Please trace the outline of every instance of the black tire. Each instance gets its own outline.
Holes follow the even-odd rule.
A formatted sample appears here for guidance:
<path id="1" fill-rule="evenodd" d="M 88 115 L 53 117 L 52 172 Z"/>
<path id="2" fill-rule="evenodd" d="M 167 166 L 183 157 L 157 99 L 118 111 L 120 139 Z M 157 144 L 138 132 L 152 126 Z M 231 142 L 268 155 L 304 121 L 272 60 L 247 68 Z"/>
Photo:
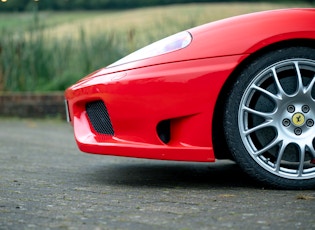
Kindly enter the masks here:
<path id="1" fill-rule="evenodd" d="M 315 187 L 315 123 L 315 49 L 304 47 L 287 47 L 267 53 L 253 60 L 240 74 L 235 80 L 226 100 L 223 123 L 224 127 L 224 134 L 229 148 L 235 160 L 246 173 L 266 185 L 278 188 L 293 189 L 309 189 Z"/>

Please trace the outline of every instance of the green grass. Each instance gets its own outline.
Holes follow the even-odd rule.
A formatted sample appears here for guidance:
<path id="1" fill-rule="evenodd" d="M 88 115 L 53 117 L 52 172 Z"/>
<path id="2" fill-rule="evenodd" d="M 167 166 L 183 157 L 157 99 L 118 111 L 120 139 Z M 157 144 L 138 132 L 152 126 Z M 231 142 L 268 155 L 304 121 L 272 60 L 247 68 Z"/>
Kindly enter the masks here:
<path id="1" fill-rule="evenodd" d="M 88 11 L 64 12 L 58 12 L 46 11 L 44 12 L 39 12 L 38 15 L 39 24 L 47 26 L 56 26 L 65 23 L 70 23 L 76 21 L 80 21 L 93 18 L 99 15 L 103 14 L 103 12 Z M 14 31 L 21 30 L 26 30 L 33 26 L 35 18 L 35 14 L 34 10 L 29 12 L 17 13 L 7 13 L 5 12 L 0 14 L 0 30 Z"/>
<path id="2" fill-rule="evenodd" d="M 202 24 L 231 16 L 265 10 L 293 7 L 311 7 L 306 4 L 273 4 L 261 3 L 257 4 L 233 3 L 226 4 L 219 3 L 215 4 L 193 4 L 135 9 L 122 11 L 39 12 L 0 14 L 0 91 L 48 91 L 63 90 L 68 86 L 92 71 L 105 66 L 125 55 L 147 44 L 171 34 Z"/>

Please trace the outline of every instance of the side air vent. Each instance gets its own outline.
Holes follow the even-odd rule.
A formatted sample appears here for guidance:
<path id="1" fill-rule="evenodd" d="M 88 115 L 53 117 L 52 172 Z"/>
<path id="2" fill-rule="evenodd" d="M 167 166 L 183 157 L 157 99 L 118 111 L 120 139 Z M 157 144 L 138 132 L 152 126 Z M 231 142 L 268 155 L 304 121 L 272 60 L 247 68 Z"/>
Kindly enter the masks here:
<path id="1" fill-rule="evenodd" d="M 166 144 L 170 141 L 170 120 L 164 120 L 160 122 L 157 126 L 157 133 L 161 141 Z"/>
<path id="2" fill-rule="evenodd" d="M 91 123 L 93 127 L 98 133 L 110 135 L 114 135 L 114 131 L 109 116 L 107 109 L 103 101 L 96 101 L 86 104 L 86 110 Z"/>

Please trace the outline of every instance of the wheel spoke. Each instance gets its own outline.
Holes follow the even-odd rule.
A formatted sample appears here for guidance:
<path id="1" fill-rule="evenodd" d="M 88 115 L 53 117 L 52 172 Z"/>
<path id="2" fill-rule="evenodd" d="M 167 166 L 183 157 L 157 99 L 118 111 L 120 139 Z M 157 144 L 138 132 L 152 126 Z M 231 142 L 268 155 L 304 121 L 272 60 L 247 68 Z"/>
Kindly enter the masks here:
<path id="1" fill-rule="evenodd" d="M 272 119 L 272 115 L 275 113 L 268 113 L 255 110 L 248 107 L 244 105 L 243 108 L 243 110 L 249 113 L 265 118 L 266 120 L 270 120 Z"/>
<path id="2" fill-rule="evenodd" d="M 274 121 L 270 120 L 268 121 L 267 121 L 263 123 L 252 128 L 248 129 L 242 132 L 247 136 L 248 134 L 249 136 L 249 134 L 261 129 L 271 126 L 271 123 Z"/>
<path id="3" fill-rule="evenodd" d="M 312 98 L 312 90 L 314 86 L 315 82 L 315 74 L 312 80 L 305 90 L 304 93 L 310 98 Z"/>
<path id="4" fill-rule="evenodd" d="M 281 100 L 282 98 L 278 95 L 273 94 L 270 92 L 256 85 L 253 85 L 252 88 L 259 91 L 264 94 L 265 94 L 275 101 L 276 101 L 276 102 Z"/>
<path id="5" fill-rule="evenodd" d="M 303 174 L 304 165 L 305 155 L 306 150 L 305 146 L 301 149 L 300 150 L 299 164 L 298 171 L 298 175 L 300 178 Z"/>
<path id="6" fill-rule="evenodd" d="M 308 146 L 308 150 L 309 150 L 313 159 L 315 159 L 315 150 L 313 146 Z"/>
<path id="7" fill-rule="evenodd" d="M 279 138 L 275 138 L 273 141 L 268 144 L 263 148 L 255 152 L 254 153 L 255 156 L 259 156 L 264 153 L 268 150 L 279 144 L 282 140 L 279 140 Z"/>
<path id="8" fill-rule="evenodd" d="M 278 93 L 281 95 L 286 95 L 285 91 L 283 89 L 283 87 L 282 87 L 277 74 L 276 69 L 274 66 L 273 68 L 271 68 L 275 82 L 276 86 L 278 90 Z"/>
<path id="9" fill-rule="evenodd" d="M 283 141 L 281 144 L 281 146 L 278 153 L 277 160 L 275 164 L 275 171 L 278 172 L 279 172 L 281 164 L 281 161 L 285 150 L 287 146 L 286 143 L 285 145 Z"/>
<path id="10" fill-rule="evenodd" d="M 297 91 L 296 93 L 303 92 L 303 88 L 304 88 L 301 74 L 298 62 L 297 61 L 295 62 L 294 63 L 297 74 L 297 78 L 298 82 Z"/>

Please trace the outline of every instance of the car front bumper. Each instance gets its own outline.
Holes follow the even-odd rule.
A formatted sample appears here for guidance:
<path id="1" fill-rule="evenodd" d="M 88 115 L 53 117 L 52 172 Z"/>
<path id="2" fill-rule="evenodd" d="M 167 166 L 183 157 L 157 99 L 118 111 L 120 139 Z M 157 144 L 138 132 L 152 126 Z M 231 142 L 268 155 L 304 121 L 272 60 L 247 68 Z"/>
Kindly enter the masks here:
<path id="1" fill-rule="evenodd" d="M 157 65 L 111 73 L 98 76 L 87 77 L 66 90 L 66 102 L 69 120 L 74 128 L 75 138 L 80 149 L 85 152 L 100 154 L 132 157 L 167 160 L 194 161 L 216 161 L 212 145 L 212 124 L 213 114 L 217 98 L 224 83 L 235 67 L 244 56 L 233 56 L 213 58 Z M 169 135 L 167 140 L 163 139 L 164 134 Z M 101 108 L 94 107 L 98 102 Z"/>

